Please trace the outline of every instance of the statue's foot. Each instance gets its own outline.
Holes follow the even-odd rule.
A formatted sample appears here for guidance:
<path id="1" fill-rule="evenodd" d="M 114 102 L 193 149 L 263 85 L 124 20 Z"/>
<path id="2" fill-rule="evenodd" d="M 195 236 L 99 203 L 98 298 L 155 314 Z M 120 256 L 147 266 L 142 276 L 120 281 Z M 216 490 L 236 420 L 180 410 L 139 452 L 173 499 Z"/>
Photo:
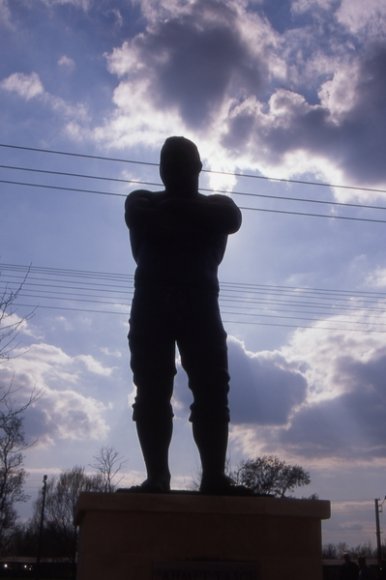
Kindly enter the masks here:
<path id="1" fill-rule="evenodd" d="M 170 484 L 161 481 L 146 479 L 143 483 L 139 485 L 135 485 L 128 488 L 121 488 L 116 491 L 122 493 L 166 493 L 170 491 Z"/>
<path id="2" fill-rule="evenodd" d="M 199 490 L 201 494 L 209 495 L 230 496 L 248 496 L 250 497 L 255 495 L 253 491 L 245 486 L 241 485 L 235 485 L 229 477 L 224 475 L 220 478 L 211 480 L 202 480 Z"/>

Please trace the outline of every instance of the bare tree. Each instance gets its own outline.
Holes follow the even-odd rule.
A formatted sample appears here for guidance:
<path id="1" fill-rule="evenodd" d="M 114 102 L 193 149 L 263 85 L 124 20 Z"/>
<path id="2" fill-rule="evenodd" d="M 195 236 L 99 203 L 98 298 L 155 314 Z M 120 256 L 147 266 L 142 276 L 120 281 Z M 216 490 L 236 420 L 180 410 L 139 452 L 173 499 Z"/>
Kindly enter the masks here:
<path id="1" fill-rule="evenodd" d="M 0 399 L 0 547 L 0 551 L 6 549 L 8 537 L 15 525 L 17 518 L 15 503 L 28 500 L 23 490 L 26 477 L 26 473 L 23 466 L 24 460 L 24 451 L 32 445 L 26 441 L 23 426 L 24 412 L 32 404 L 36 397 L 33 392 L 26 402 L 17 404 L 13 402 L 14 389 L 10 388 L 1 390 Z"/>
<path id="2" fill-rule="evenodd" d="M 70 529 L 74 526 L 74 513 L 79 494 L 84 491 L 102 491 L 104 485 L 101 476 L 95 475 L 90 476 L 85 473 L 84 467 L 74 466 L 72 469 L 63 471 L 58 478 L 53 477 L 47 482 L 46 499 L 46 516 L 47 520 L 53 522 L 58 528 L 63 530 Z"/>
<path id="3" fill-rule="evenodd" d="M 99 473 L 102 476 L 104 484 L 103 492 L 113 492 L 115 490 L 121 479 L 121 478 L 116 482 L 117 475 L 122 468 L 125 462 L 120 456 L 118 452 L 112 447 L 102 447 L 99 452 L 99 454 L 93 457 L 94 461 L 95 462 L 89 465 Z"/>
<path id="4" fill-rule="evenodd" d="M 0 376 L 0 552 L 6 549 L 10 534 L 15 525 L 17 517 L 15 504 L 26 499 L 23 488 L 26 477 L 26 473 L 23 467 L 24 455 L 23 453 L 29 445 L 26 440 L 23 428 L 23 420 L 26 409 L 36 400 L 37 394 L 33 392 L 26 401 L 22 402 L 17 394 L 19 390 L 11 383 L 5 385 Z M 10 358 L 20 326 L 26 320 L 13 314 L 13 306 L 22 285 L 15 291 L 8 291 L 6 287 L 0 296 L 0 362 Z"/>
<path id="5" fill-rule="evenodd" d="M 251 460 L 247 460 L 241 463 L 238 468 L 230 473 L 231 478 L 237 483 L 245 486 L 259 495 L 272 495 L 276 497 L 284 497 L 289 492 L 300 486 L 307 485 L 311 482 L 310 475 L 300 465 L 290 465 L 274 456 L 263 456 Z"/>
<path id="6" fill-rule="evenodd" d="M 9 358 L 16 345 L 15 344 L 16 339 L 21 326 L 33 316 L 34 312 L 33 310 L 25 316 L 21 317 L 15 314 L 14 309 L 14 305 L 19 295 L 22 290 L 29 273 L 29 268 L 24 277 L 24 278 L 15 290 L 10 289 L 7 285 L 0 292 L 0 361 Z"/>
<path id="7" fill-rule="evenodd" d="M 74 557 L 77 533 L 74 518 L 76 505 L 81 492 L 104 491 L 104 482 L 101 474 L 91 475 L 86 475 L 84 467 L 76 466 L 64 471 L 57 477 L 51 477 L 46 484 L 45 503 L 44 534 L 44 555 Z M 40 496 L 35 503 L 33 516 L 30 528 L 36 535 L 41 515 L 43 498 Z"/>

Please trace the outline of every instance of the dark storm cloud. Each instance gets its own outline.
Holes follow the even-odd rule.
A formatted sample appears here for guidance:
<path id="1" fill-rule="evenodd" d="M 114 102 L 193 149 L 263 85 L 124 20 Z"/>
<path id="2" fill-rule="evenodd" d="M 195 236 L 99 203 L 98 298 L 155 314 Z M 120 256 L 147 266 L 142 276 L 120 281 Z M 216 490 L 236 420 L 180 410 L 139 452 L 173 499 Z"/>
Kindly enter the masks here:
<path id="1" fill-rule="evenodd" d="M 201 30 L 193 25 L 187 25 L 181 22 L 172 22 L 163 27 L 163 35 L 157 39 L 168 52 L 167 62 L 163 65 L 158 80 L 156 98 L 161 106 L 169 105 L 176 105 L 185 121 L 190 125 L 197 127 L 204 125 L 215 111 L 219 108 L 230 84 L 238 75 L 243 76 L 240 66 L 246 51 L 246 47 L 242 43 L 235 32 L 228 28 L 221 26 L 214 25 L 207 29 Z"/>
<path id="2" fill-rule="evenodd" d="M 231 385 L 229 398 L 232 424 L 267 425 L 282 425 L 286 424 L 294 407 L 304 400 L 306 393 L 306 382 L 303 376 L 289 365 L 284 358 L 277 353 L 267 353 L 253 354 L 246 351 L 241 343 L 233 338 L 228 341 L 229 367 L 231 378 Z M 184 378 L 180 372 L 177 378 L 176 398 L 186 408 L 191 404 L 191 396 L 184 383 Z"/>
<path id="3" fill-rule="evenodd" d="M 372 48 L 360 62 L 354 87 L 355 95 L 351 107 L 334 119 L 326 105 L 311 105 L 296 92 L 277 92 L 272 103 L 282 108 L 282 114 L 279 121 L 273 115 L 270 119 L 257 116 L 253 111 L 247 112 L 241 108 L 240 114 L 233 117 L 229 124 L 229 131 L 224 141 L 225 146 L 238 148 L 251 137 L 255 148 L 260 151 L 264 147 L 266 162 L 280 164 L 283 160 L 284 155 L 300 149 L 325 158 L 336 164 L 352 182 L 375 184 L 384 181 L 386 177 L 386 146 L 385 142 L 386 122 L 386 45 L 379 45 Z"/>
<path id="4" fill-rule="evenodd" d="M 141 80 L 147 84 L 147 96 L 157 110 L 176 111 L 187 126 L 194 130 L 210 130 L 220 126 L 224 134 L 221 143 L 233 157 L 249 155 L 251 159 L 260 159 L 262 164 L 281 165 L 288 153 L 301 150 L 313 157 L 325 159 L 344 172 L 347 182 L 377 184 L 386 179 L 386 149 L 384 136 L 386 131 L 386 45 L 368 46 L 355 55 L 347 36 L 339 36 L 339 27 L 334 23 L 336 37 L 326 38 L 318 27 L 306 29 L 307 48 L 297 46 L 291 28 L 278 34 L 258 10 L 231 3 L 205 0 L 192 3 L 166 18 L 154 20 L 143 33 L 137 35 L 125 44 L 127 62 L 136 62 L 138 66 L 127 66 L 125 74 L 128 83 Z M 326 98 L 329 89 L 333 94 Z M 300 50 L 302 58 L 296 57 Z"/>
<path id="5" fill-rule="evenodd" d="M 36 405 L 32 405 L 26 410 L 24 418 L 24 431 L 28 434 L 29 440 L 36 441 L 44 440 L 54 435 L 58 425 L 53 426 L 50 417 L 50 412 L 48 412 L 43 408 Z"/>
<path id="6" fill-rule="evenodd" d="M 333 399 L 309 405 L 296 414 L 289 429 L 281 432 L 280 443 L 305 457 L 337 457 L 357 459 L 368 459 L 386 457 L 386 422 L 385 418 L 386 400 L 386 349 L 381 349 L 366 363 L 347 356 L 337 360 L 335 368 L 335 381 L 345 387 L 345 392 Z"/>
<path id="7" fill-rule="evenodd" d="M 344 166 L 348 168 L 351 174 L 359 179 L 376 182 L 385 179 L 386 171 L 385 157 L 386 153 L 385 137 L 386 125 L 386 45 L 375 47 L 361 63 L 359 79 L 357 86 L 357 100 L 353 109 L 348 116 L 342 128 L 347 145 L 348 154 L 343 160 Z"/>
<path id="8" fill-rule="evenodd" d="M 229 364 L 231 379 L 230 404 L 233 424 L 282 425 L 286 423 L 293 408 L 304 400 L 306 393 L 306 382 L 303 376 L 289 365 L 285 359 L 277 353 L 263 353 L 253 356 L 245 351 L 242 344 L 232 339 L 229 343 Z"/>
<path id="9" fill-rule="evenodd" d="M 197 129 L 205 127 L 218 112 L 229 91 L 233 93 L 257 93 L 265 67 L 251 55 L 251 50 L 241 34 L 236 11 L 225 3 L 216 1 L 195 2 L 189 13 L 182 13 L 153 25 L 144 33 L 137 36 L 131 44 L 143 66 L 143 73 L 150 82 L 149 96 L 157 108 L 163 109 L 176 108 L 187 125 Z"/>

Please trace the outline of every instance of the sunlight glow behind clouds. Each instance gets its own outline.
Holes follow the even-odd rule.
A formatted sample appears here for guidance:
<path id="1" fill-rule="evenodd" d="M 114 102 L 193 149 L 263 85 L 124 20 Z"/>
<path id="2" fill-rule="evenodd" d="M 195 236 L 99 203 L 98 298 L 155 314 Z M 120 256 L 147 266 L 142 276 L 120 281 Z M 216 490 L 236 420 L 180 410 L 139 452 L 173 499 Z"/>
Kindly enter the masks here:
<path id="1" fill-rule="evenodd" d="M 308 54 L 301 45 L 295 53 L 296 37 L 287 32 L 282 39 L 267 21 L 250 11 L 245 3 L 206 3 L 202 11 L 200 2 L 186 4 L 173 11 L 169 5 L 163 7 L 169 17 L 160 19 L 161 8 L 143 2 L 144 15 L 149 17 L 147 29 L 107 54 L 108 70 L 121 79 L 114 93 L 115 112 L 105 126 L 101 126 L 93 133 L 99 141 L 103 139 L 119 147 L 135 143 L 149 143 L 162 136 L 165 116 L 168 124 L 183 132 L 188 128 L 194 138 L 204 139 L 203 130 L 211 130 L 211 139 L 227 166 L 252 167 L 263 172 L 274 171 L 285 164 L 290 175 L 314 171 L 317 166 L 325 180 L 335 180 L 339 173 L 346 182 L 382 185 L 386 180 L 381 160 L 384 156 L 382 119 L 383 111 L 376 103 L 384 101 L 382 80 L 378 78 L 384 60 L 382 46 L 364 55 L 352 55 L 344 61 L 339 44 L 324 54 L 316 48 L 312 30 L 308 31 Z M 312 104 L 303 93 L 302 82 L 315 75 L 318 65 L 320 78 L 315 89 L 320 101 Z M 298 86 L 269 90 L 274 78 L 285 82 L 286 77 Z M 288 159 L 304 150 L 303 164 L 292 169 Z M 368 106 L 371 110 L 371 132 L 368 126 Z M 353 139 L 356 147 L 364 151 L 359 157 L 354 150 Z M 342 156 L 342 147 L 353 154 Z M 379 134 L 374 133 L 374 127 L 380 123 Z M 364 138 L 357 140 L 356 135 L 362 133 Z M 291 46 L 294 42 L 294 51 L 291 56 Z"/>

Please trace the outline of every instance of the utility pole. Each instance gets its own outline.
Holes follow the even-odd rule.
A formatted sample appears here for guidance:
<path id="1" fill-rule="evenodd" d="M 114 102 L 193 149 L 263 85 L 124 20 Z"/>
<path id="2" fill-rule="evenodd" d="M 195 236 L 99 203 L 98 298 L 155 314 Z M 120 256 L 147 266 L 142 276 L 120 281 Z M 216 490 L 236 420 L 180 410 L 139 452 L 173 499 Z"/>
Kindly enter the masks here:
<path id="1" fill-rule="evenodd" d="M 40 569 L 41 553 L 42 539 L 44 523 L 44 519 L 45 503 L 46 497 L 47 479 L 47 475 L 44 475 L 43 479 L 42 498 L 42 503 L 41 507 L 40 520 L 38 536 L 37 554 L 36 561 L 36 571 L 35 580 L 40 580 Z"/>
<path id="2" fill-rule="evenodd" d="M 382 508 L 383 504 L 386 499 L 386 495 L 382 502 L 379 498 L 374 500 L 375 504 L 375 510 L 376 532 L 377 554 L 378 567 L 379 565 L 380 567 L 382 560 L 382 552 L 381 539 L 380 520 L 379 515 L 382 510 Z"/>

